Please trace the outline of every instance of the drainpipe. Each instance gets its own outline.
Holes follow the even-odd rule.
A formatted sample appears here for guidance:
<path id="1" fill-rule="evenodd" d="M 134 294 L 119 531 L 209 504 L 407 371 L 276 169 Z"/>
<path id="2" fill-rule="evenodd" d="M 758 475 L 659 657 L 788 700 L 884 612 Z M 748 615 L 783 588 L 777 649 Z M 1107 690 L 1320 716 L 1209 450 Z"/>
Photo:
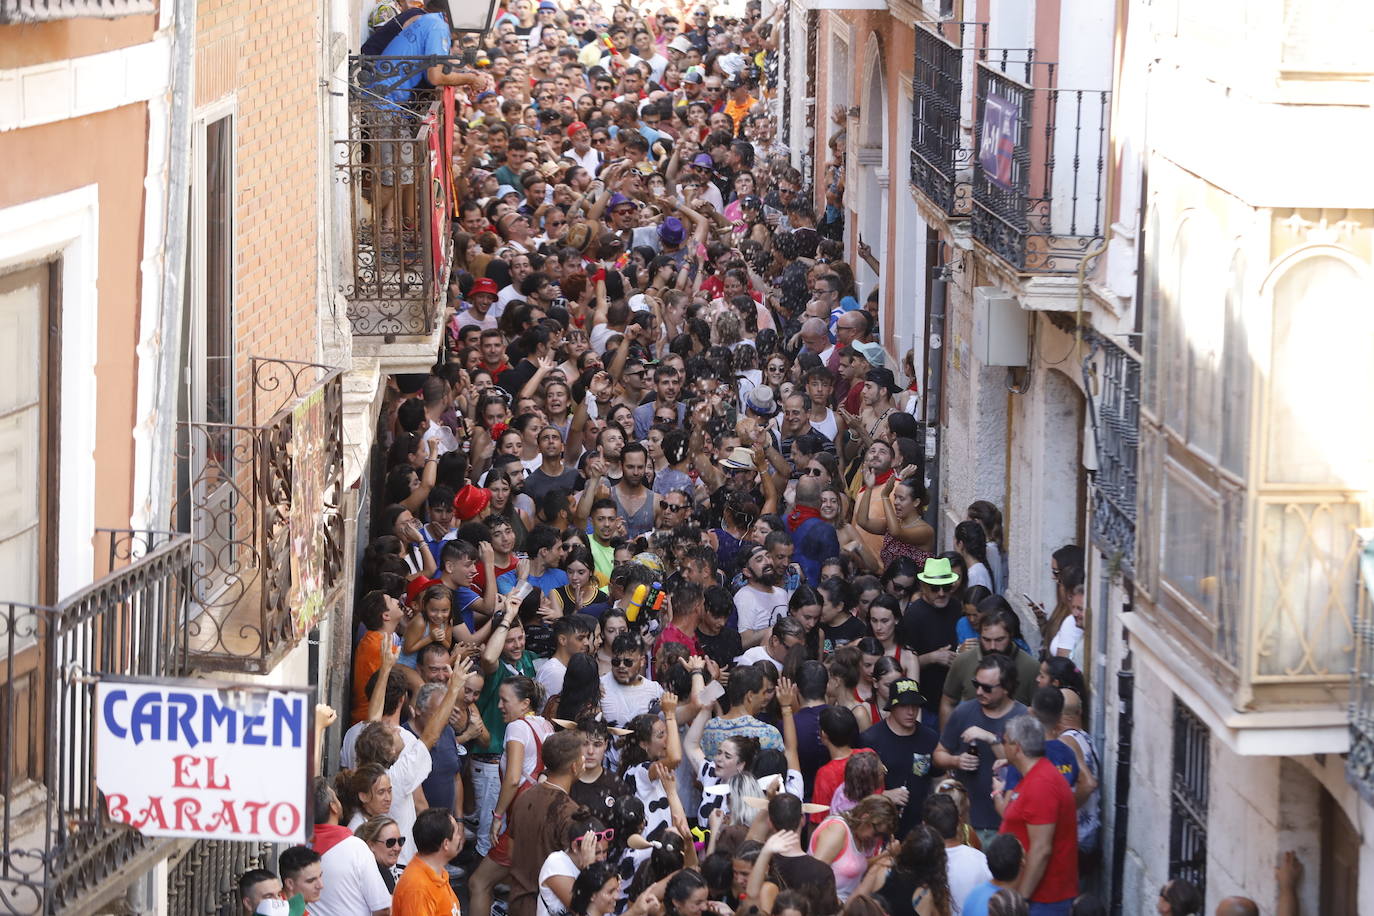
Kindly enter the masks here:
<path id="1" fill-rule="evenodd" d="M 943 398 L 943 383 L 944 343 L 948 278 L 948 268 L 940 265 L 932 282 L 927 321 L 927 350 L 925 363 L 928 379 L 924 398 L 925 416 L 925 469 L 930 481 L 926 519 L 935 529 L 938 544 L 940 511 L 940 438 L 939 434 L 940 408 Z M 937 257 L 941 247 L 938 241 L 929 247 Z"/>
<path id="2" fill-rule="evenodd" d="M 193 67 L 197 0 L 172 0 L 175 16 L 172 32 L 172 70 L 169 91 L 171 96 L 169 133 L 167 213 L 163 243 L 163 281 L 155 336 L 160 345 L 153 384 L 155 403 L 151 441 L 156 456 L 157 443 L 175 443 L 177 434 L 179 387 L 182 381 L 180 361 L 188 224 L 188 208 L 191 174 L 191 126 L 195 92 Z M 172 462 L 155 461 L 150 471 L 146 522 L 150 528 L 171 527 L 170 504 Z"/>
<path id="3" fill-rule="evenodd" d="M 1115 780 L 1112 867 L 1111 914 L 1121 916 L 1123 904 L 1123 881 L 1128 831 L 1132 748 L 1134 676 L 1131 666 L 1131 655 L 1128 650 L 1122 661 L 1122 666 L 1117 675 L 1119 708 L 1118 715 L 1117 763 Z"/>

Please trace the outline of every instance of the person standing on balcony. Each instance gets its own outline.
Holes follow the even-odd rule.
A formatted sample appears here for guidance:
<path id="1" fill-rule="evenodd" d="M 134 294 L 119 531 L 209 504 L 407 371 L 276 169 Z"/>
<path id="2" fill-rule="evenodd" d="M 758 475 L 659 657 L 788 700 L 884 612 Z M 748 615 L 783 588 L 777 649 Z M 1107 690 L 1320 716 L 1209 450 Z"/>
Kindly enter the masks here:
<path id="1" fill-rule="evenodd" d="M 380 80 L 372 89 L 384 97 L 376 104 L 386 115 L 386 121 L 373 129 L 374 137 L 380 141 L 382 166 L 394 166 L 398 157 L 403 164 L 413 164 L 417 158 L 414 140 L 418 130 L 405 107 L 423 77 L 433 86 L 453 86 L 478 91 L 495 88 L 490 77 L 474 70 L 461 70 L 446 62 L 433 64 L 422 70 L 417 68 L 401 76 Z M 431 0 L 426 5 L 427 14 L 407 20 L 398 35 L 383 49 L 382 56 L 449 60 L 450 56 L 452 18 L 447 0 Z M 377 194 L 377 207 L 383 234 L 395 231 L 394 205 L 397 182 L 396 170 L 383 168 Z M 401 184 L 414 184 L 415 171 L 411 168 L 401 170 Z"/>

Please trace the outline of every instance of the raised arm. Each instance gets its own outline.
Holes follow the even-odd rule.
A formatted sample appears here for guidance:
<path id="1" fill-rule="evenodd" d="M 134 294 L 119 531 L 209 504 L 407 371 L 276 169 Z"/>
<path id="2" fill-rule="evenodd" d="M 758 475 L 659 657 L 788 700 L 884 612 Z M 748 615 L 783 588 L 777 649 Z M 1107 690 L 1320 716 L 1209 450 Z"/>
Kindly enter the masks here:
<path id="1" fill-rule="evenodd" d="M 776 696 L 780 705 L 782 721 L 782 731 L 788 767 L 792 770 L 801 771 L 798 747 L 798 738 L 794 718 L 794 711 L 799 701 L 799 694 L 795 685 L 790 679 L 782 677 L 776 689 Z"/>

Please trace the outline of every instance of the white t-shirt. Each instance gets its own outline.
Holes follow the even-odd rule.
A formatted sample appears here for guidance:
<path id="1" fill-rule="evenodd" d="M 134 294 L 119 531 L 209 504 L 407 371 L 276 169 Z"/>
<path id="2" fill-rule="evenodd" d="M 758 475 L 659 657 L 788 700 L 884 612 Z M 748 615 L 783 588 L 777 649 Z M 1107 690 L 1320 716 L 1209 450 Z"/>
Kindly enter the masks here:
<path id="1" fill-rule="evenodd" d="M 967 584 L 969 588 L 980 585 L 988 589 L 990 593 L 996 593 L 990 571 L 984 563 L 976 562 L 967 569 Z"/>
<path id="2" fill-rule="evenodd" d="M 524 749 L 521 770 L 522 777 L 526 779 L 531 778 L 540 757 L 539 749 L 534 738 L 537 734 L 539 746 L 554 732 L 554 726 L 541 716 L 526 716 L 507 725 L 503 742 L 503 753 L 500 770 L 504 776 L 507 757 L 506 747 L 513 743 L 520 743 Z"/>
<path id="3" fill-rule="evenodd" d="M 630 686 L 623 685 L 616 681 L 612 672 L 601 677 L 602 694 L 601 707 L 603 714 L 609 725 L 623 726 L 636 716 L 652 711 L 663 692 L 662 686 L 651 679 L 642 677 L 637 684 Z"/>
<path id="4" fill-rule="evenodd" d="M 788 613 L 788 596 L 786 590 L 776 587 L 765 590 L 759 589 L 752 584 L 747 584 L 736 593 L 734 601 L 738 616 L 738 629 L 742 631 L 770 629 L 776 621 Z"/>
<path id="5" fill-rule="evenodd" d="M 1062 622 L 1050 646 L 1049 655 L 1058 655 L 1060 649 L 1069 649 L 1071 659 L 1082 638 L 1082 631 L 1072 616 L 1066 616 Z"/>
<path id="6" fill-rule="evenodd" d="M 537 905 L 537 916 L 556 916 L 566 910 L 564 904 L 545 883 L 550 877 L 565 876 L 575 880 L 581 872 L 566 851 L 558 850 L 548 856 L 540 870 L 538 878 L 539 886 Z"/>
<path id="7" fill-rule="evenodd" d="M 983 852 L 966 845 L 946 848 L 948 885 L 950 895 L 952 916 L 960 916 L 965 899 L 974 888 L 991 880 L 992 877 Z"/>
<path id="8" fill-rule="evenodd" d="M 769 655 L 763 645 L 759 645 L 749 649 L 735 659 L 736 666 L 747 666 L 762 661 L 768 661 L 774 664 L 781 673 L 783 665 Z"/>
<path id="9" fill-rule="evenodd" d="M 364 916 L 391 906 L 391 896 L 377 867 L 376 859 L 365 841 L 355 836 L 344 839 L 327 850 L 322 857 L 323 889 L 319 900 L 309 906 L 312 916 Z"/>
<path id="10" fill-rule="evenodd" d="M 556 658 L 552 657 L 537 665 L 536 681 L 545 691 L 547 697 L 553 697 L 561 694 L 566 673 L 567 666 Z"/>
<path id="11" fill-rule="evenodd" d="M 413 794 L 430 774 L 432 767 L 432 758 L 429 750 L 420 739 L 407 729 L 402 728 L 398 731 L 402 737 L 404 747 L 398 759 L 388 770 L 392 784 L 392 803 L 388 813 L 396 822 L 405 842 L 398 860 L 399 865 L 407 864 L 416 852 L 412 831 L 417 814 Z"/>

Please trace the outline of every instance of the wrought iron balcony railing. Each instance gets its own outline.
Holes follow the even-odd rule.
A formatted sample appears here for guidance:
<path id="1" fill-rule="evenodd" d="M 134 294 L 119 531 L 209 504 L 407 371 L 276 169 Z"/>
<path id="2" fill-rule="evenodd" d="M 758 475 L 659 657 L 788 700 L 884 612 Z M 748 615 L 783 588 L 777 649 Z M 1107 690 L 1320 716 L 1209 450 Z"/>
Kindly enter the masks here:
<path id="1" fill-rule="evenodd" d="M 1141 364 L 1138 356 L 1095 331 L 1088 329 L 1085 335 L 1092 348 L 1083 365 L 1085 390 L 1099 393 L 1088 400 L 1089 415 L 1094 433 L 1097 463 L 1092 483 L 1092 540 L 1112 561 L 1113 568 L 1129 576 L 1134 575 L 1139 462 Z"/>
<path id="2" fill-rule="evenodd" d="M 940 23 L 918 23 L 915 36 L 912 142 L 910 169 L 911 183 L 950 216 L 968 216 L 971 211 L 971 139 L 963 128 L 965 39 L 977 27 L 986 38 L 987 23 L 944 22 Z"/>
<path id="3" fill-rule="evenodd" d="M 1356 655 L 1355 680 L 1350 702 L 1351 744 L 1346 766 L 1348 779 L 1367 803 L 1374 804 L 1374 622 L 1365 614 L 1358 619 L 1356 626 Z M 1374 592 L 1374 529 L 1365 529 L 1360 532 L 1361 547 L 1360 562 L 1365 595 Z"/>
<path id="4" fill-rule="evenodd" d="M 251 425 L 184 423 L 183 458 L 187 482 L 179 507 L 194 537 L 187 649 L 192 668 L 265 674 L 337 602 L 344 579 L 344 520 L 340 511 L 343 483 L 341 372 L 318 364 L 251 358 Z"/>
<path id="5" fill-rule="evenodd" d="M 432 334 L 443 316 L 451 255 L 453 91 L 411 87 L 417 82 L 428 87 L 423 75 L 429 67 L 446 63 L 436 58 L 355 56 L 350 59 L 348 136 L 337 144 L 337 176 L 347 190 L 349 226 L 342 291 L 348 300 L 348 314 L 355 335 L 387 339 Z"/>
<path id="6" fill-rule="evenodd" d="M 1019 272 L 1033 275 L 1075 272 L 1084 255 L 1103 239 L 1106 165 L 1110 92 L 1103 90 L 1060 89 L 1055 86 L 1055 64 L 1027 61 L 999 66 L 984 60 L 977 66 L 977 106 L 974 129 L 972 234 L 976 240 Z M 1023 80 L 1008 74 L 1015 70 Z"/>
<path id="7" fill-rule="evenodd" d="M 6 675 L 0 688 L 0 752 L 4 763 L 0 783 L 0 913 L 32 915 L 95 911 L 125 886 L 129 877 L 160 858 L 173 841 L 154 840 L 108 820 L 95 784 L 93 730 L 94 678 L 101 675 L 178 676 L 184 673 L 187 597 L 192 552 L 190 535 L 161 532 L 102 532 L 109 540 L 113 571 L 51 608 L 0 602 L 0 645 Z"/>

